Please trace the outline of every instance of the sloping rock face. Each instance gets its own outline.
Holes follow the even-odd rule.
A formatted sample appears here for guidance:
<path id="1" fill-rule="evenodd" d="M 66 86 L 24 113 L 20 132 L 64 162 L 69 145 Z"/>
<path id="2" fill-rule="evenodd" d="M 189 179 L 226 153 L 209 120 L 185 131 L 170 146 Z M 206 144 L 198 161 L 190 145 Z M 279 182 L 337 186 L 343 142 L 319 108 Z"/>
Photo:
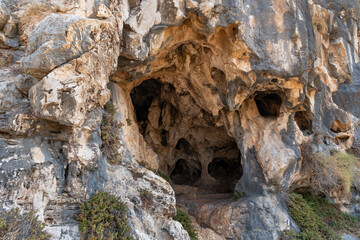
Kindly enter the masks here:
<path id="1" fill-rule="evenodd" d="M 137 239 L 190 239 L 179 222 L 173 221 L 177 204 L 192 214 L 200 239 L 277 239 L 281 231 L 291 228 L 297 229 L 287 210 L 282 193 L 292 188 L 308 187 L 308 175 L 302 171 L 301 143 L 309 143 L 319 151 L 344 150 L 360 139 L 359 121 L 360 73 L 359 52 L 360 3 L 356 0 L 315 0 L 299 1 L 275 0 L 262 1 L 222 0 L 130 0 L 56 1 L 0 0 L 0 200 L 3 208 L 18 207 L 26 211 L 33 209 L 55 239 L 80 239 L 76 217 L 80 204 L 97 191 L 105 190 L 121 198 L 127 207 L 131 234 Z M 120 163 L 110 164 L 109 157 L 102 151 L 101 124 L 105 104 L 110 100 L 114 106 L 117 129 L 118 152 L 122 159 Z M 360 215 L 359 194 L 354 190 L 351 196 L 338 191 L 329 196 L 339 202 L 347 203 L 352 214 Z M 150 208 L 141 198 L 142 189 L 148 189 L 155 197 Z M 170 175 L 171 184 L 148 169 Z M 247 195 L 237 200 L 231 199 L 234 191 Z"/>

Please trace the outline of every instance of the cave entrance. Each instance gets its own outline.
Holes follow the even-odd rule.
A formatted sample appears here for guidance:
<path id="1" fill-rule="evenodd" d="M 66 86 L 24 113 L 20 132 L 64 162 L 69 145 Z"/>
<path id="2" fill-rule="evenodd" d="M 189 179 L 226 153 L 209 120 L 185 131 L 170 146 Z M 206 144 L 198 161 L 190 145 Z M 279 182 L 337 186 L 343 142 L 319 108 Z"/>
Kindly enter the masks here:
<path id="1" fill-rule="evenodd" d="M 224 126 L 208 112 L 198 106 L 189 92 L 183 89 L 177 91 L 173 85 L 156 79 L 149 79 L 132 89 L 131 97 L 135 112 L 137 124 L 146 142 L 159 157 L 159 171 L 169 176 L 173 187 L 177 195 L 188 198 L 190 194 L 211 196 L 218 194 L 228 193 L 227 197 L 231 198 L 236 184 L 242 176 L 241 154 L 233 137 L 229 136 Z"/>
<path id="2" fill-rule="evenodd" d="M 201 178 L 201 163 L 198 161 L 188 161 L 184 159 L 178 159 L 176 163 L 174 168 L 170 175 L 170 177 L 171 181 L 175 184 L 184 185 L 195 185 L 197 181 Z"/>
<path id="3" fill-rule="evenodd" d="M 280 110 L 282 103 L 282 99 L 278 93 L 269 91 L 270 92 L 259 92 L 256 94 L 254 99 L 258 109 L 260 115 L 267 118 L 270 117 L 276 118 L 280 116 Z"/>
<path id="4" fill-rule="evenodd" d="M 295 120 L 298 126 L 305 136 L 306 135 L 310 135 L 313 133 L 312 128 L 312 114 L 306 111 L 298 111 L 296 112 L 295 113 Z"/>

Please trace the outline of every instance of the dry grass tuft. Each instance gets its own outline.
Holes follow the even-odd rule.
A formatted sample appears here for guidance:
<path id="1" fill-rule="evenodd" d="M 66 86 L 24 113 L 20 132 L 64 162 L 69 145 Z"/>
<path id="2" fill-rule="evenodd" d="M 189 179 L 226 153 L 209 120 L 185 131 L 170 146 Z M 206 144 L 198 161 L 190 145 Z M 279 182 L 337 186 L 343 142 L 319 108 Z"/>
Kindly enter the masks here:
<path id="1" fill-rule="evenodd" d="M 337 152 L 331 155 L 327 154 L 319 153 L 313 153 L 311 146 L 304 145 L 301 149 L 302 149 L 303 163 L 304 170 L 310 174 L 310 181 L 312 190 L 317 194 L 320 193 L 328 193 L 332 190 L 340 190 L 347 194 L 349 193 L 352 186 L 359 185 L 358 180 L 360 176 L 360 163 L 359 158 L 353 155 L 343 152 Z"/>

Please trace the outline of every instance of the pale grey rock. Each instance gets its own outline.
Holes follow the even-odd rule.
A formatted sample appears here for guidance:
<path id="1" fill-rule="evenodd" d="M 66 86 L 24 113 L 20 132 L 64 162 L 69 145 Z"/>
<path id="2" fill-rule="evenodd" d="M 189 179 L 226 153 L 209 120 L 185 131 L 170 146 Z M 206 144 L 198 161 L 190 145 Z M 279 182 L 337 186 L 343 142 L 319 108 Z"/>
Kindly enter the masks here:
<path id="1" fill-rule="evenodd" d="M 178 222 L 173 221 L 176 201 L 193 216 L 203 240 L 215 235 L 217 239 L 277 239 L 282 231 L 290 228 L 300 231 L 289 215 L 281 191 L 287 191 L 291 188 L 308 187 L 306 176 L 301 171 L 302 158 L 299 145 L 310 141 L 316 150 L 327 152 L 331 149 L 344 150 L 350 147 L 354 139 L 359 139 L 359 110 L 357 102 L 359 89 L 359 2 L 355 0 L 333 1 L 320 0 L 295 2 L 277 1 L 199 1 L 191 0 L 147 1 L 97 0 L 90 1 L 2 0 L 0 5 L 0 52 L 3 59 L 13 56 L 0 67 L 0 202 L 27 210 L 34 209 L 55 239 L 80 239 L 75 218 L 79 204 L 98 190 L 105 190 L 122 198 L 128 210 L 132 236 L 139 239 L 188 239 L 188 235 Z M 100 129 L 103 105 L 110 99 L 110 89 L 116 106 L 116 118 L 121 124 L 118 135 L 123 162 L 115 166 L 110 166 L 101 150 Z M 208 170 L 213 159 L 239 150 L 242 174 L 236 182 L 235 190 L 248 195 L 236 201 L 232 200 L 232 193 L 203 193 L 205 186 L 221 190 L 228 185 L 212 176 Z M 189 159 L 200 158 L 200 180 L 193 186 L 173 184 L 173 188 L 161 178 L 137 163 L 170 175 L 179 159 Z M 150 78 L 168 85 L 144 102 L 149 104 L 147 121 L 137 122 L 137 104 L 133 104 L 132 90 Z M 352 215 L 359 215 L 359 194 L 353 194 L 350 201 L 337 191 L 330 197 L 346 206 Z M 150 207 L 141 199 L 140 189 L 147 189 L 155 196 Z M 219 143 L 231 138 L 234 147 L 231 151 L 221 149 Z M 36 3 L 48 10 L 24 14 Z M 268 101 L 263 99 L 265 92 L 277 95 Z M 179 137 L 188 138 L 189 148 L 185 141 L 178 145 Z M 197 165 L 191 162 L 190 167 L 194 170 Z M 277 188 L 270 182 L 277 181 Z M 265 107 L 258 106 L 260 101 Z"/>
<path id="2" fill-rule="evenodd" d="M 73 240 L 80 239 L 80 233 L 77 225 L 71 224 L 68 225 L 54 226 L 47 227 L 46 226 L 44 230 L 52 236 L 51 239 L 52 240 Z"/>
<path id="3" fill-rule="evenodd" d="M 111 11 L 105 6 L 107 5 L 101 4 L 100 4 L 97 9 L 97 17 L 101 19 L 103 19 L 110 18 L 112 15 Z"/>
<path id="4" fill-rule="evenodd" d="M 95 20 L 87 19 L 73 15 L 50 14 L 41 22 L 36 27 L 29 37 L 28 52 L 29 50 L 30 55 L 22 59 L 22 64 L 23 68 L 27 74 L 32 75 L 38 78 L 42 78 L 53 69 L 78 57 L 94 48 L 96 43 L 100 40 L 100 32 L 99 25 L 100 23 Z"/>
<path id="5" fill-rule="evenodd" d="M 20 45 L 19 39 L 17 38 L 8 38 L 8 37 L 4 35 L 6 34 L 4 32 L 0 32 L 0 46 L 5 49 L 10 48 L 15 48 L 15 49 L 19 47 Z"/>
<path id="6" fill-rule="evenodd" d="M 168 221 L 163 224 L 162 229 L 166 230 L 171 237 L 175 240 L 190 240 L 190 238 L 188 234 L 184 229 L 180 223 L 175 221 Z"/>
<path id="7" fill-rule="evenodd" d="M 53 71 L 30 89 L 29 94 L 29 98 L 36 115 L 42 118 L 58 122 L 62 124 L 71 126 L 73 125 L 80 126 L 84 123 L 87 111 L 91 110 L 92 107 L 99 102 L 105 104 L 108 100 L 110 96 L 108 91 L 95 81 L 99 81 L 102 79 L 94 79 L 95 76 L 88 75 L 86 72 L 80 72 L 77 65 L 82 62 L 84 64 L 95 55 L 94 52 L 88 52 L 81 57 L 81 59 L 76 59 L 60 67 Z M 97 63 L 92 63 L 95 68 Z"/>
<path id="8" fill-rule="evenodd" d="M 9 38 L 13 38 L 16 37 L 17 33 L 17 25 L 14 19 L 12 18 L 14 17 L 10 17 L 6 24 L 5 25 L 4 29 L 3 29 L 5 36 Z"/>
<path id="9" fill-rule="evenodd" d="M 148 55 L 148 47 L 146 43 L 143 40 L 142 36 L 136 33 L 131 31 L 125 30 L 124 33 L 124 45 L 122 51 L 122 55 L 130 59 L 138 60 L 142 61 L 145 60 Z"/>
<path id="10" fill-rule="evenodd" d="M 181 21 L 185 19 L 185 2 L 182 0 L 172 0 L 168 1 L 162 1 L 160 4 L 159 11 L 161 14 L 161 23 L 159 24 L 170 25 L 176 25 L 180 24 Z"/>
<path id="11" fill-rule="evenodd" d="M 25 94 L 27 94 L 32 86 L 36 84 L 36 82 L 37 82 L 35 78 L 29 75 L 23 74 L 21 74 L 16 77 L 15 84 L 16 88 L 21 92 Z"/>
<path id="12" fill-rule="evenodd" d="M 133 31 L 138 34 L 142 37 L 149 32 L 149 31 L 153 26 L 155 22 L 156 14 L 158 6 L 158 4 L 156 0 L 143 0 L 145 1 L 141 1 L 140 5 L 136 8 L 132 9 L 130 17 L 126 20 L 125 25 L 127 26 Z"/>
<path id="13" fill-rule="evenodd" d="M 8 10 L 6 6 L 2 0 L 0 3 L 0 30 L 4 30 L 3 29 L 9 17 L 8 12 Z"/>
<path id="14" fill-rule="evenodd" d="M 343 234 L 342 236 L 342 240 L 358 240 L 360 239 L 352 235 L 348 234 Z"/>

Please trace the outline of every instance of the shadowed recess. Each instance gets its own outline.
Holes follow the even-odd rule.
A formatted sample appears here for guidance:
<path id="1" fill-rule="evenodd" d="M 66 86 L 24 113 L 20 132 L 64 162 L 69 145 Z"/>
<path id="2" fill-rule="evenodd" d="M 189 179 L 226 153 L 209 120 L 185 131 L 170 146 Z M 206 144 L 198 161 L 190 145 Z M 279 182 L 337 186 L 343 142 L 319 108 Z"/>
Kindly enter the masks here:
<path id="1" fill-rule="evenodd" d="M 295 120 L 298 126 L 302 132 L 308 135 L 312 134 L 312 114 L 306 111 L 297 111 L 295 114 Z"/>
<path id="2" fill-rule="evenodd" d="M 271 92 L 258 92 L 255 97 L 254 99 L 256 103 L 259 112 L 261 116 L 266 117 L 274 117 L 276 118 L 280 116 L 280 108 L 282 104 L 282 100 L 280 96 L 278 94 Z"/>
<path id="3" fill-rule="evenodd" d="M 176 184 L 187 185 L 193 185 L 200 179 L 201 175 L 201 164 L 200 162 L 195 160 L 191 160 L 179 159 L 176 163 L 174 168 L 170 175 L 171 180 Z"/>

